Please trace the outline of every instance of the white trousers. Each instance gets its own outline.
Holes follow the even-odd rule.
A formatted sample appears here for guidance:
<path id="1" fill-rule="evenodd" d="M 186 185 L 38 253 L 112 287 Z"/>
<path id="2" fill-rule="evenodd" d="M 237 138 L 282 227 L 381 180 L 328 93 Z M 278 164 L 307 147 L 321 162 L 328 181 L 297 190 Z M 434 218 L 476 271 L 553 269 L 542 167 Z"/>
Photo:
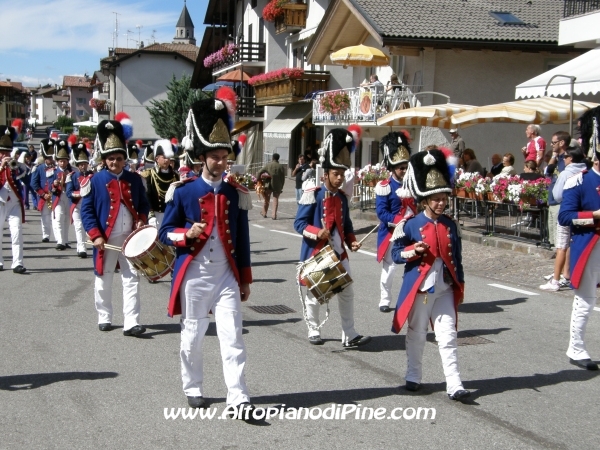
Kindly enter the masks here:
<path id="1" fill-rule="evenodd" d="M 242 322 L 241 301 L 239 287 L 227 261 L 205 265 L 193 260 L 188 266 L 181 287 L 182 299 L 181 338 L 180 355 L 183 390 L 186 396 L 203 396 L 203 342 L 210 320 L 208 315 L 211 310 L 214 314 L 221 354 L 225 383 L 227 387 L 227 405 L 236 406 L 244 402 L 250 402 L 244 374 L 246 351 L 242 335 Z"/>
<path id="2" fill-rule="evenodd" d="M 52 225 L 54 236 L 58 244 L 64 245 L 68 243 L 69 222 L 70 207 L 68 198 L 65 193 L 62 193 L 52 215 Z"/>
<path id="3" fill-rule="evenodd" d="M 0 265 L 4 266 L 4 260 L 2 254 L 2 246 L 4 227 L 4 222 L 8 221 L 11 236 L 12 246 L 12 263 L 11 268 L 14 268 L 20 265 L 23 266 L 23 239 L 20 204 L 15 195 L 11 191 L 10 199 L 5 203 L 0 202 Z"/>
<path id="4" fill-rule="evenodd" d="M 140 308 L 139 283 L 139 276 L 136 270 L 121 252 L 110 250 L 105 250 L 103 271 L 104 275 L 95 277 L 95 304 L 98 315 L 98 323 L 112 323 L 113 314 L 112 301 L 112 286 L 117 260 L 122 274 L 124 330 L 128 330 L 139 324 Z M 115 236 L 111 235 L 107 243 L 113 245 L 121 247 L 128 235 L 127 233 Z"/>
<path id="5" fill-rule="evenodd" d="M 50 232 L 52 229 L 52 212 L 45 203 L 40 213 L 41 215 L 41 221 L 42 237 L 45 239 L 50 237 Z M 54 235 L 54 240 L 57 241 L 57 234 Z"/>
<path id="6" fill-rule="evenodd" d="M 342 343 L 346 343 L 359 335 L 355 330 L 354 325 L 354 294 L 352 284 L 330 299 L 330 304 L 337 298 L 342 327 Z M 314 296 L 308 290 L 305 300 L 306 305 L 308 322 L 315 328 L 319 325 L 319 319 L 320 305 Z M 347 273 L 351 276 L 348 258 L 341 261 L 341 262 Z M 309 327 L 308 332 L 308 337 L 321 335 L 319 330 L 313 329 Z"/>
<path id="7" fill-rule="evenodd" d="M 433 321 L 435 334 L 446 380 L 447 393 L 451 395 L 463 388 L 458 367 L 457 352 L 457 336 L 453 292 L 451 288 L 446 290 L 427 295 L 427 304 L 424 304 L 425 294 L 418 294 L 408 316 L 408 329 L 406 337 L 407 370 L 405 380 L 421 384 L 422 374 L 422 361 L 429 321 Z"/>
<path id="8" fill-rule="evenodd" d="M 164 213 L 159 212 L 155 212 L 154 215 L 154 219 L 149 219 L 149 225 L 153 226 L 158 229 L 159 229 L 164 217 Z"/>
<path id="9" fill-rule="evenodd" d="M 80 209 L 80 203 L 75 206 L 73 213 L 73 223 L 75 230 L 77 246 L 77 253 L 86 252 L 86 247 L 85 243 L 87 239 L 86 238 L 86 233 L 82 223 Z"/>
<path id="10" fill-rule="evenodd" d="M 592 251 L 584 268 L 579 288 L 574 291 L 575 294 L 571 318 L 571 329 L 569 347 L 566 354 L 570 358 L 576 360 L 587 359 L 591 359 L 590 355 L 586 349 L 584 340 L 587 323 L 597 301 L 596 290 L 597 285 L 600 281 L 600 243 L 597 243 Z"/>
<path id="11" fill-rule="evenodd" d="M 389 306 L 391 302 L 392 298 L 391 292 L 392 288 L 393 280 L 393 275 L 396 269 L 396 265 L 392 258 L 391 253 L 393 246 L 391 242 L 382 260 L 382 270 L 380 280 L 380 286 L 381 294 L 380 299 L 379 306 Z"/>

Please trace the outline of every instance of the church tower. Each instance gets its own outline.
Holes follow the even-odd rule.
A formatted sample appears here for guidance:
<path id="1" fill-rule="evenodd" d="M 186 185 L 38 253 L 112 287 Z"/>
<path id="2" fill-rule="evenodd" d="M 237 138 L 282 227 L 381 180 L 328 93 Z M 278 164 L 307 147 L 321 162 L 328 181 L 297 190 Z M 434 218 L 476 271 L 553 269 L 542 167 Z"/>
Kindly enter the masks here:
<path id="1" fill-rule="evenodd" d="M 184 0 L 184 6 L 178 21 L 176 25 L 176 34 L 174 38 L 173 43 L 179 43 L 196 45 L 196 41 L 194 37 L 194 26 L 186 5 L 186 0 Z"/>

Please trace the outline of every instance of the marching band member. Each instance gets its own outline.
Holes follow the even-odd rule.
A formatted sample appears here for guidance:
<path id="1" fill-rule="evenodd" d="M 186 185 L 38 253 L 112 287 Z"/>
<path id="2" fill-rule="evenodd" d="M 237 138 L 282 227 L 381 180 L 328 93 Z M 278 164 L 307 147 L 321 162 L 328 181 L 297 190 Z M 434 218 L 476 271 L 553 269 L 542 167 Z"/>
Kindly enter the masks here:
<path id="1" fill-rule="evenodd" d="M 139 155 L 140 155 L 142 150 L 138 143 L 139 141 L 134 142 L 127 142 L 127 164 L 126 169 L 131 172 L 138 172 Z"/>
<path id="2" fill-rule="evenodd" d="M 381 312 L 386 313 L 391 311 L 390 304 L 392 297 L 391 292 L 394 272 L 396 267 L 391 255 L 393 245 L 390 241 L 395 230 L 397 237 L 401 237 L 404 224 L 408 218 L 416 215 L 416 206 L 412 198 L 400 198 L 399 194 L 402 187 L 402 181 L 406 172 L 411 152 L 408 134 L 405 130 L 401 132 L 391 132 L 380 140 L 380 146 L 383 156 L 383 163 L 392 174 L 388 179 L 380 181 L 375 188 L 376 200 L 376 212 L 380 222 L 377 240 L 377 261 L 383 263 L 380 281 L 380 294 L 379 308 Z"/>
<path id="3" fill-rule="evenodd" d="M 354 235 L 352 222 L 350 218 L 348 200 L 346 196 L 341 190 L 345 177 L 345 171 L 351 166 L 351 155 L 360 139 L 361 128 L 356 125 L 351 125 L 348 130 L 340 128 L 332 129 L 323 141 L 323 147 L 319 149 L 320 161 L 324 171 L 324 183 L 319 187 L 310 184 L 310 179 L 303 184 L 304 193 L 300 200 L 294 224 L 295 230 L 303 236 L 300 261 L 306 261 L 317 253 L 330 242 L 346 271 L 350 276 L 350 267 L 344 243 L 354 252 L 361 248 Z M 354 292 L 351 285 L 337 294 L 339 309 L 342 325 L 342 345 L 346 348 L 359 347 L 371 341 L 371 336 L 362 336 L 354 329 Z M 308 338 L 311 345 L 323 345 L 319 329 L 319 311 L 320 305 L 314 296 L 309 291 L 305 297 L 306 312 L 308 319 Z"/>
<path id="4" fill-rule="evenodd" d="M 48 178 L 54 175 L 55 168 L 54 164 L 55 140 L 48 138 L 44 138 L 40 143 L 40 156 L 43 157 L 43 162 L 32 169 L 31 185 L 38 195 L 38 203 L 37 208 L 41 215 L 42 242 L 46 243 L 49 242 L 50 232 L 52 228 L 51 216 L 52 202 L 52 195 L 50 191 L 51 186 L 48 182 Z M 57 241 L 57 236 L 54 236 L 54 240 Z"/>
<path id="5" fill-rule="evenodd" d="M 146 223 L 149 209 L 141 179 L 138 175 L 124 170 L 126 163 L 127 153 L 125 145 L 126 137 L 131 137 L 131 122 L 128 116 L 123 113 L 115 115 L 116 120 L 105 120 L 99 123 L 96 145 L 106 169 L 99 172 L 92 177 L 86 188 L 81 189 L 82 202 L 81 209 L 81 217 L 85 230 L 93 242 L 94 247 L 95 291 L 95 303 L 98 314 L 99 331 L 110 331 L 112 327 L 112 283 L 117 261 L 122 274 L 123 296 L 124 336 L 139 336 L 147 330 L 139 322 L 140 310 L 139 275 L 133 266 L 121 252 L 105 249 L 105 244 L 121 247 L 131 232 Z"/>
<path id="6" fill-rule="evenodd" d="M 392 331 L 397 334 L 408 319 L 408 328 L 406 338 L 407 369 L 406 376 L 406 390 L 418 391 L 422 377 L 422 358 L 427 335 L 428 323 L 432 324 L 439 350 L 446 380 L 446 391 L 451 400 L 463 400 L 471 394 L 463 388 L 458 368 L 457 351 L 457 308 L 464 298 L 464 277 L 461 259 L 461 240 L 457 225 L 447 216 L 443 214 L 451 189 L 449 165 L 443 152 L 436 148 L 415 154 L 411 157 L 404 181 L 403 196 L 416 198 L 423 211 L 416 216 L 407 220 L 404 226 L 404 235 L 393 243 L 392 258 L 396 264 L 405 264 L 404 279 L 399 296 L 393 321 Z M 448 149 L 448 158 L 455 158 Z M 453 159 L 450 165 L 455 168 Z"/>
<path id="7" fill-rule="evenodd" d="M 17 138 L 18 134 L 15 128 L 11 126 L 0 126 L 0 271 L 4 269 L 4 260 L 2 254 L 2 244 L 4 229 L 4 222 L 8 221 L 11 236 L 12 246 L 12 263 L 11 267 L 14 273 L 21 274 L 25 273 L 26 269 L 23 265 L 23 243 L 22 224 L 25 218 L 24 211 L 24 204 L 22 196 L 22 185 L 19 179 L 26 174 L 26 169 L 22 167 L 12 159 L 10 155 L 13 148 L 13 143 Z"/>
<path id="8" fill-rule="evenodd" d="M 165 139 L 155 141 L 153 156 L 156 164 L 154 168 L 143 170 L 141 176 L 145 179 L 147 200 L 150 205 L 149 224 L 159 229 L 164 215 L 165 207 L 165 195 L 172 183 L 179 181 L 179 177 L 178 173 L 174 171 L 170 164 L 170 159 L 175 155 L 174 150 L 170 141 Z"/>
<path id="9" fill-rule="evenodd" d="M 62 251 L 67 248 L 71 248 L 68 242 L 68 237 L 70 221 L 70 202 L 66 192 L 66 185 L 67 177 L 72 171 L 69 161 L 71 157 L 70 150 L 67 142 L 61 140 L 56 143 L 55 158 L 57 164 L 57 168 L 52 175 L 47 177 L 52 195 L 52 222 L 53 232 L 57 242 L 56 249 Z"/>
<path id="10" fill-rule="evenodd" d="M 242 317 L 241 302 L 248 300 L 252 281 L 248 219 L 248 210 L 253 206 L 247 189 L 222 176 L 227 164 L 227 156 L 232 146 L 230 134 L 235 107 L 235 94 L 230 88 L 220 88 L 214 99 L 199 100 L 193 104 L 187 119 L 187 134 L 182 143 L 185 149 L 205 164 L 200 176 L 186 179 L 173 185 L 167 197 L 167 206 L 159 234 L 161 242 L 177 247 L 177 254 L 168 309 L 169 317 L 181 313 L 181 346 L 180 350 L 183 390 L 191 407 L 204 407 L 203 366 L 203 339 L 209 325 L 209 312 L 214 313 L 220 345 L 225 382 L 227 386 L 227 406 L 245 414 L 253 409 L 244 377 L 246 350 L 242 335 Z"/>
<path id="11" fill-rule="evenodd" d="M 87 258 L 87 254 L 85 245 L 86 235 L 81 218 L 81 191 L 86 189 L 94 172 L 89 169 L 89 160 L 90 156 L 84 143 L 78 143 L 73 150 L 73 162 L 77 168 L 67 176 L 66 183 L 66 193 L 71 202 L 71 215 L 76 234 L 77 248 L 77 253 L 80 258 Z"/>
<path id="12" fill-rule="evenodd" d="M 574 289 L 574 299 L 571 318 L 571 333 L 567 354 L 571 364 L 589 370 L 598 370 L 598 364 L 592 361 L 584 340 L 587 323 L 597 301 L 596 287 L 600 281 L 600 194 L 600 136 L 600 106 L 586 112 L 580 119 L 581 127 L 582 148 L 587 156 L 591 151 L 594 162 L 593 169 L 584 171 L 567 179 L 564 186 L 558 221 L 561 226 L 570 226 L 572 239 L 570 258 L 571 276 L 571 284 Z"/>

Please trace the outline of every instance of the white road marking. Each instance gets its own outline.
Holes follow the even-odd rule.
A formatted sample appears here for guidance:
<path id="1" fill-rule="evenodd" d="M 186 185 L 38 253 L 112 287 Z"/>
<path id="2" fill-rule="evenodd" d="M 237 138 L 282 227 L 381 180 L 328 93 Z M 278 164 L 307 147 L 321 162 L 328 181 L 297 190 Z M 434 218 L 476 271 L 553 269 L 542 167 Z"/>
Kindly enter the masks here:
<path id="1" fill-rule="evenodd" d="M 284 234 L 292 236 L 302 238 L 302 236 L 296 233 L 292 233 L 278 230 L 268 230 L 270 231 L 277 232 L 283 234 Z"/>
<path id="2" fill-rule="evenodd" d="M 365 254 L 371 256 L 375 256 L 376 258 L 377 254 L 375 253 L 360 249 L 356 252 L 359 253 Z"/>
<path id="3" fill-rule="evenodd" d="M 516 292 L 528 295 L 530 295 L 537 296 L 541 294 L 536 293 L 506 286 L 498 284 L 488 284 L 489 286 L 496 287 L 498 288 Z"/>
<path id="4" fill-rule="evenodd" d="M 252 224 L 253 226 L 259 228 L 264 229 L 265 227 L 260 225 L 254 224 Z"/>

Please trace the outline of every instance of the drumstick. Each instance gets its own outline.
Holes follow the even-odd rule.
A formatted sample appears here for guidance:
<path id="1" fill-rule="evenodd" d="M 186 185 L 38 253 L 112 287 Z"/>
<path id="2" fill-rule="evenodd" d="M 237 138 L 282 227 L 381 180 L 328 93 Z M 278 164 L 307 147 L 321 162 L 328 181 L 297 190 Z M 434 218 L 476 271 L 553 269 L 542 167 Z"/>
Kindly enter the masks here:
<path id="1" fill-rule="evenodd" d="M 360 245 L 374 232 L 379 228 L 379 224 L 378 224 L 366 235 L 357 243 Z"/>
<path id="2" fill-rule="evenodd" d="M 120 247 L 104 243 L 104 247 L 109 250 L 117 251 L 121 252 L 122 250 L 122 248 Z M 86 241 L 85 243 L 89 245 L 94 245 L 92 241 Z"/>

